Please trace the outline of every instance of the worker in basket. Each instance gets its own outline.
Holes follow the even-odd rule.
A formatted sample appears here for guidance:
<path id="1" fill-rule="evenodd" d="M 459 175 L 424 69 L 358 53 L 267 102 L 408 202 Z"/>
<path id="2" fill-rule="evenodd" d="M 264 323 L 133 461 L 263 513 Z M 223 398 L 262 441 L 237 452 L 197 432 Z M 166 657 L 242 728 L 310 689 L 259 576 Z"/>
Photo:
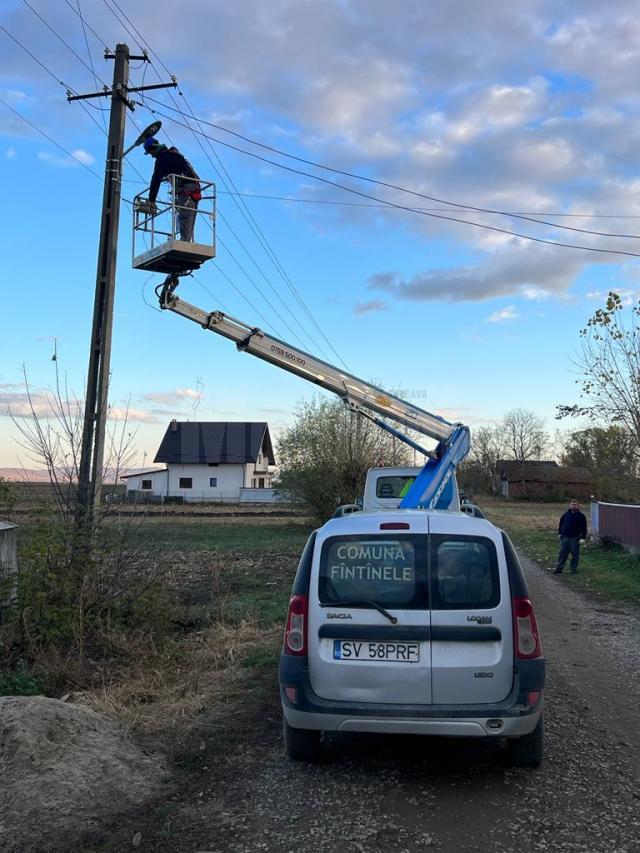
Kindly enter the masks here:
<path id="1" fill-rule="evenodd" d="M 144 142 L 145 154 L 149 154 L 156 160 L 150 185 L 148 203 L 144 209 L 153 215 L 157 212 L 156 199 L 161 181 L 172 175 L 182 176 L 176 179 L 176 192 L 175 203 L 178 214 L 178 222 L 181 240 L 193 242 L 195 221 L 198 203 L 201 198 L 201 189 L 198 176 L 189 161 L 174 147 L 169 148 L 154 137 L 147 137 Z"/>

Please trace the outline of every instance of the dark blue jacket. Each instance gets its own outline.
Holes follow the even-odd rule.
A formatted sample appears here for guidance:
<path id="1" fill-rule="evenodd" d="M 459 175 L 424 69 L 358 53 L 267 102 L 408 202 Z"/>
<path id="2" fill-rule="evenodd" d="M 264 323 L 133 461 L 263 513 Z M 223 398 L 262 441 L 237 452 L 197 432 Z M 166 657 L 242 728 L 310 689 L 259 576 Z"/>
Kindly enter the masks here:
<path id="1" fill-rule="evenodd" d="M 155 159 L 155 166 L 151 181 L 149 193 L 149 202 L 155 202 L 160 185 L 162 180 L 172 174 L 183 175 L 196 181 L 198 177 L 190 163 L 174 148 L 170 149 L 165 147 L 160 152 Z"/>
<path id="2" fill-rule="evenodd" d="M 559 523 L 558 531 L 561 536 L 576 538 L 581 539 L 585 539 L 587 535 L 587 523 L 586 516 L 580 511 L 575 511 L 567 510 L 561 517 Z"/>

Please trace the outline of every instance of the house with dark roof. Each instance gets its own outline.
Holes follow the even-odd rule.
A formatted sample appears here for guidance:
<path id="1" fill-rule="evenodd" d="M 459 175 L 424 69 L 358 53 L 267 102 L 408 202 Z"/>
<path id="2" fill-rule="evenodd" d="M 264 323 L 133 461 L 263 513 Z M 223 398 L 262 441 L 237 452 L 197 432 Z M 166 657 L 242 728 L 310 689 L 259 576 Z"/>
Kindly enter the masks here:
<path id="1" fill-rule="evenodd" d="M 127 483 L 128 498 L 136 497 L 159 501 L 168 498 L 190 501 L 269 501 L 275 499 L 271 488 L 275 458 L 267 422 L 179 422 L 173 419 L 167 429 L 153 462 L 162 463 L 166 466 L 122 477 Z"/>

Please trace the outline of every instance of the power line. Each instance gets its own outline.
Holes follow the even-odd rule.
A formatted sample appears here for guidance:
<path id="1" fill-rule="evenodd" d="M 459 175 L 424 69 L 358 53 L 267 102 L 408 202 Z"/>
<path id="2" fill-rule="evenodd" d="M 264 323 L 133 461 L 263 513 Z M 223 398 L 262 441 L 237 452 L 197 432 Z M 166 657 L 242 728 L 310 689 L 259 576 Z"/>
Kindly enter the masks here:
<path id="1" fill-rule="evenodd" d="M 145 46 L 136 36 L 132 31 L 131 26 L 138 35 L 142 36 L 116 2 L 110 3 L 106 0 L 102 0 L 104 4 L 124 28 L 141 50 L 146 50 Z M 221 212 L 219 215 L 221 219 L 227 226 L 241 248 L 263 277 L 267 284 L 278 298 L 282 301 L 280 296 L 271 284 L 260 267 L 257 263 L 227 219 Z M 232 256 L 235 262 L 260 295 L 273 311 L 274 309 L 272 304 L 266 296 L 259 289 L 251 277 L 237 260 L 234 255 Z M 209 161 L 217 175 L 224 181 L 198 137 L 194 133 L 194 138 Z M 119 11 L 119 16 L 111 6 L 115 6 Z M 159 60 L 162 66 L 170 73 L 162 61 L 163 60 Z M 147 43 L 148 48 L 155 57 L 156 55 Z M 193 132 L 193 130 L 188 123 L 186 127 Z M 171 137 L 167 134 L 169 141 L 173 144 Z M 177 103 L 171 92 L 170 94 L 175 103 Z M 127 21 L 125 24 L 120 15 Z M 283 302 L 283 306 L 287 308 L 286 303 Z M 219 237 L 218 242 L 223 245 Z M 296 318 L 292 315 L 293 319 L 297 322 Z M 179 113 L 186 119 L 183 113 Z M 144 106 L 144 101 L 142 101 L 142 106 Z"/>
<path id="2" fill-rule="evenodd" d="M 636 257 L 640 257 L 640 253 L 560 242 L 530 235 L 476 221 L 459 219 L 455 217 L 433 213 L 422 209 L 396 203 L 330 180 L 306 171 L 294 168 L 246 150 L 214 137 L 209 137 L 215 142 L 233 150 L 295 174 L 310 178 L 364 198 L 369 199 L 390 207 L 428 217 L 468 225 L 534 242 L 560 247 L 600 253 Z M 148 108 L 153 114 L 161 116 L 180 126 L 189 127 L 176 119 L 159 110 Z M 196 133 L 208 136 L 201 131 L 192 130 Z"/>
<path id="3" fill-rule="evenodd" d="M 27 0 L 23 0 L 23 2 L 33 13 L 58 39 L 81 63 L 87 70 L 93 74 L 95 73 L 91 66 L 87 64 L 81 56 L 75 50 L 57 31 L 54 27 L 47 22 L 44 18 Z M 108 86 L 102 78 L 98 77 L 98 79 L 104 86 Z"/>
<path id="4" fill-rule="evenodd" d="M 252 277 L 249 274 L 231 251 L 219 237 L 218 241 L 240 270 L 266 302 L 269 307 L 274 313 L 277 318 L 278 312 L 273 304 L 259 289 Z M 284 317 L 280 316 L 280 321 L 284 326 L 296 339 L 303 347 L 306 346 L 297 333 L 292 328 L 285 319 Z"/>
<path id="5" fill-rule="evenodd" d="M 347 365 L 333 346 L 311 312 L 275 254 L 269 242 L 246 204 L 242 200 L 242 208 L 237 201 L 238 196 L 232 196 L 234 202 L 244 217 L 256 237 L 271 260 L 284 281 L 309 319 L 330 348 L 346 368 Z M 147 48 L 156 57 L 167 74 L 171 73 L 158 54 L 153 50 L 140 31 L 122 9 L 116 0 L 111 0 L 112 5 L 116 7 L 127 22 L 143 42 L 137 41 L 141 49 Z M 268 285 L 296 321 L 302 327 L 299 322 L 251 256 L 252 261 L 265 280 Z M 236 193 L 237 189 L 227 170 L 212 145 L 208 139 L 209 147 Z M 179 90 L 194 120 L 199 121 L 183 92 Z M 217 169 L 204 149 L 200 141 L 194 133 L 196 140 L 217 173 Z M 180 114 L 186 120 L 184 113 L 178 105 L 172 93 L 169 93 Z M 108 8 L 107 0 L 102 0 Z M 188 122 L 187 127 L 194 132 Z M 125 25 L 126 30 L 130 32 L 129 28 Z"/>
<path id="6" fill-rule="evenodd" d="M 222 131 L 256 146 L 273 152 L 288 158 L 323 170 L 405 193 L 439 203 L 466 210 L 510 217 L 547 225 L 557 228 L 598 236 L 635 239 L 640 239 L 640 235 L 614 234 L 592 230 L 576 228 L 546 221 L 537 217 L 547 215 L 564 215 L 562 214 L 532 214 L 501 210 L 489 208 L 456 202 L 430 195 L 366 176 L 342 170 L 301 157 L 258 141 L 215 123 L 200 119 L 195 119 L 201 123 Z M 153 98 L 148 99 L 154 103 L 160 104 L 171 110 L 170 106 Z M 180 114 L 181 110 L 172 110 Z"/>
<path id="7" fill-rule="evenodd" d="M 36 62 L 49 76 L 62 86 L 70 93 L 76 95 L 78 94 L 75 89 L 62 80 L 25 45 L 10 32 L 7 28 L 0 24 L 0 29 L 2 29 L 6 35 Z M 93 114 L 89 110 L 85 101 L 79 101 L 79 103 L 85 113 L 103 135 L 107 136 L 107 132 L 105 127 L 100 125 Z M 147 184 L 143 177 L 134 164 L 130 163 L 131 167 L 145 184 Z"/>
<path id="8" fill-rule="evenodd" d="M 247 303 L 270 328 L 272 328 L 268 320 L 237 287 L 230 277 L 216 265 L 216 269 L 226 278 L 229 283 L 242 297 Z M 276 315 L 278 313 L 271 302 L 267 298 L 259 289 L 251 277 L 229 249 L 225 247 L 228 254 L 266 302 Z M 107 8 L 122 25 L 129 34 L 138 45 L 138 47 L 146 53 L 145 46 L 132 34 L 131 30 L 119 17 L 111 7 L 107 0 L 103 0 L 104 4 Z M 235 233 L 229 224 L 228 226 L 240 245 L 247 254 L 254 264 L 260 270 L 259 266 L 255 262 L 240 239 Z M 281 316 L 281 320 L 289 331 L 301 342 L 299 337 Z M 129 20 L 120 8 L 116 2 L 112 3 L 124 16 L 127 21 Z M 222 242 L 218 236 L 218 242 L 224 246 Z M 207 157 L 206 151 L 202 149 Z M 196 135 L 197 142 L 200 143 Z M 172 74 L 168 70 L 167 73 Z"/>
<path id="9" fill-rule="evenodd" d="M 96 73 L 88 41 L 85 23 L 82 13 L 80 4 L 80 0 L 76 0 L 85 43 L 88 57 L 93 73 L 94 81 L 97 88 L 98 84 L 98 78 Z M 103 111 L 101 114 L 105 134 L 107 133 L 106 118 Z"/>
<path id="10" fill-rule="evenodd" d="M 80 164 L 84 168 L 100 180 L 102 180 L 102 177 L 74 154 L 66 149 L 39 127 L 34 124 L 23 115 L 16 110 L 0 97 L 0 101 L 3 105 L 27 124 L 43 136 L 64 153 Z"/>
<path id="11" fill-rule="evenodd" d="M 250 198 L 298 203 L 355 207 L 378 209 L 389 207 L 386 202 L 382 203 L 348 202 L 335 199 L 318 199 L 289 196 L 281 196 L 253 193 L 236 193 L 245 198 Z M 544 211 L 546 212 L 539 214 L 535 212 L 517 212 L 517 215 L 538 215 L 572 218 L 585 218 L 594 219 L 598 218 L 609 219 L 626 219 L 635 220 L 640 219 L 640 215 L 616 214 L 564 213 Z M 432 207 L 414 206 L 414 210 L 421 210 L 446 212 L 451 209 L 447 207 Z M 227 190 L 218 190 L 219 196 L 224 194 L 235 195 Z"/>
<path id="12" fill-rule="evenodd" d="M 63 0 L 66 4 L 71 10 L 71 11 L 83 20 L 86 27 L 104 47 L 105 50 L 108 50 L 108 44 L 95 30 L 82 15 L 72 4 L 69 0 Z"/>

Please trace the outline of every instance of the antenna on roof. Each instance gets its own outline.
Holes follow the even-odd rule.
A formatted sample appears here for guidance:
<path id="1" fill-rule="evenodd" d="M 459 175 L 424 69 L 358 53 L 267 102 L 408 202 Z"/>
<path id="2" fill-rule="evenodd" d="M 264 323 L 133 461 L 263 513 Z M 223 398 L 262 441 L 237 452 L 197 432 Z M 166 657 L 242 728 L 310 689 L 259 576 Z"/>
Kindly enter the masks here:
<path id="1" fill-rule="evenodd" d="M 196 396 L 192 405 L 193 414 L 196 419 L 197 410 L 201 402 L 202 398 L 202 393 L 204 389 L 204 384 L 201 377 L 199 375 L 196 379 Z"/>

